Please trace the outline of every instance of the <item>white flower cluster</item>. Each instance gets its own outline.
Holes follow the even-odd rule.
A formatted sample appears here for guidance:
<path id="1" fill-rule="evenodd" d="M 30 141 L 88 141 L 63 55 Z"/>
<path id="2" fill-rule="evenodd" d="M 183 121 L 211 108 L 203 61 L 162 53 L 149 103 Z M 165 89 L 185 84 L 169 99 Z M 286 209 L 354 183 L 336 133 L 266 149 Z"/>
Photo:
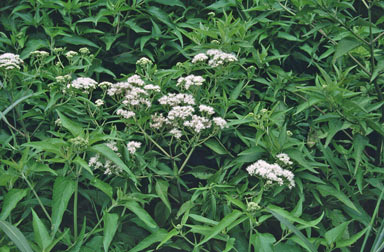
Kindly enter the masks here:
<path id="1" fill-rule="evenodd" d="M 290 161 L 290 157 L 286 154 L 285 153 L 281 153 L 277 155 L 276 154 L 277 159 L 285 165 L 289 166 L 290 165 L 294 164 L 292 163 L 294 162 Z"/>
<path id="2" fill-rule="evenodd" d="M 170 93 L 167 95 L 162 96 L 162 97 L 158 100 L 161 105 L 163 105 L 175 106 L 183 104 L 191 105 L 195 105 L 195 100 L 192 95 L 188 94 L 180 93 L 178 94 Z"/>
<path id="3" fill-rule="evenodd" d="M 121 116 L 126 119 L 128 119 L 135 116 L 135 113 L 133 111 L 129 111 L 122 109 L 118 109 L 116 112 L 116 114 Z"/>
<path id="4" fill-rule="evenodd" d="M 149 91 L 159 92 L 161 87 L 151 84 L 145 85 L 144 79 L 143 81 L 140 76 L 135 74 L 127 79 L 126 81 L 117 83 L 110 85 L 107 91 L 108 95 L 110 96 L 122 94 L 124 95 L 122 103 L 127 106 L 138 106 L 142 104 L 146 105 L 148 107 L 152 106 L 149 98 L 151 94 Z"/>
<path id="5" fill-rule="evenodd" d="M 0 69 L 11 70 L 16 69 L 20 69 L 20 65 L 23 64 L 23 60 L 19 57 L 21 56 L 11 53 L 5 53 L 1 55 L 0 56 Z"/>
<path id="6" fill-rule="evenodd" d="M 196 76 L 192 74 L 185 77 L 180 77 L 177 81 L 177 85 L 175 86 L 181 86 L 181 85 L 187 90 L 192 86 L 201 86 L 205 80 L 204 78 L 200 76 Z"/>
<path id="7" fill-rule="evenodd" d="M 89 159 L 88 165 L 93 168 L 96 169 L 102 169 L 104 170 L 104 174 L 109 175 L 115 174 L 116 175 L 120 175 L 123 171 L 120 167 L 115 164 L 110 160 L 103 160 L 100 155 L 101 154 L 97 154 Z M 117 156 L 121 157 L 121 155 L 118 151 L 117 143 L 113 141 L 105 143 L 107 146 L 116 153 Z"/>
<path id="8" fill-rule="evenodd" d="M 85 93 L 89 93 L 89 90 L 95 89 L 97 87 L 98 83 L 94 80 L 90 78 L 86 77 L 80 77 L 74 80 L 70 83 L 67 86 L 68 89 L 71 88 L 82 90 Z"/>
<path id="9" fill-rule="evenodd" d="M 135 153 L 137 149 L 141 147 L 141 143 L 139 142 L 134 141 L 130 141 L 129 143 L 128 141 L 127 147 L 128 151 L 132 154 L 134 154 Z"/>
<path id="10" fill-rule="evenodd" d="M 140 65 L 138 66 L 145 67 L 147 65 L 151 65 L 153 64 L 152 61 L 145 57 L 144 57 L 140 58 L 140 59 L 136 61 L 136 65 Z"/>
<path id="11" fill-rule="evenodd" d="M 295 186 L 294 178 L 294 174 L 290 171 L 282 168 L 282 167 L 275 163 L 276 164 L 270 164 L 263 160 L 258 160 L 258 161 L 254 163 L 246 168 L 247 172 L 251 175 L 257 175 L 267 180 L 267 184 L 270 184 L 274 182 L 278 183 L 280 186 L 284 184 L 284 180 L 288 182 L 288 186 L 290 189 Z"/>
<path id="12" fill-rule="evenodd" d="M 217 67 L 226 63 L 233 62 L 238 60 L 236 56 L 234 54 L 226 53 L 220 50 L 216 49 L 211 49 L 204 53 L 200 53 L 194 56 L 193 60 L 192 58 L 192 63 L 194 64 L 200 62 L 206 62 L 208 59 L 208 65 L 212 67 Z"/>
<path id="13" fill-rule="evenodd" d="M 30 53 L 31 56 L 39 57 L 43 58 L 49 56 L 49 53 L 45 51 L 42 51 L 36 50 Z"/>
<path id="14" fill-rule="evenodd" d="M 162 97 L 158 100 L 160 104 L 165 105 L 169 105 L 171 108 L 166 116 L 157 113 L 151 116 L 151 120 L 150 127 L 155 129 L 159 129 L 165 126 L 171 127 L 172 128 L 169 133 L 176 138 L 180 138 L 182 135 L 182 128 L 187 128 L 191 130 L 195 133 L 201 133 L 204 129 L 212 128 L 212 122 L 218 127 L 222 129 L 226 126 L 227 122 L 223 118 L 219 117 L 215 117 L 211 120 L 209 117 L 215 113 L 213 108 L 209 106 L 202 104 L 198 107 L 201 114 L 206 115 L 207 117 L 194 114 L 196 109 L 192 106 L 196 104 L 193 96 L 186 94 L 175 94 L 171 93 Z"/>
<path id="15" fill-rule="evenodd" d="M 99 106 L 97 107 L 104 105 L 104 101 L 101 99 L 97 99 L 95 102 L 96 106 Z"/>

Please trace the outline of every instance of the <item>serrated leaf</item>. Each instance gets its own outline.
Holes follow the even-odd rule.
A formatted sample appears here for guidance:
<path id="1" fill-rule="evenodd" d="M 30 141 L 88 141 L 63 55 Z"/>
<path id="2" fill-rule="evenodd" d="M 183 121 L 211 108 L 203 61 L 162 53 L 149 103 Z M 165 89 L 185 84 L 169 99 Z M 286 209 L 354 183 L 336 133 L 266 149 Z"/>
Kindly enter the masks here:
<path id="1" fill-rule="evenodd" d="M 59 115 L 62 126 L 68 130 L 74 137 L 80 136 L 84 134 L 83 131 L 83 126 L 73 121 L 57 110 L 58 115 Z"/>
<path id="2" fill-rule="evenodd" d="M 17 247 L 21 252 L 33 252 L 33 251 L 30 246 L 24 235 L 20 232 L 20 230 L 10 223 L 2 220 L 0 220 L 0 228 L 11 240 Z"/>
<path id="3" fill-rule="evenodd" d="M 243 215 L 243 213 L 237 210 L 233 210 L 230 214 L 226 215 L 216 226 L 210 228 L 210 230 L 209 234 L 205 236 L 205 238 L 196 246 L 200 246 L 208 241 L 213 238 L 221 232 L 227 227 L 230 225 L 237 219 L 241 216 Z"/>
<path id="4" fill-rule="evenodd" d="M 228 153 L 228 151 L 215 139 L 209 139 L 203 144 L 218 154 L 223 155 L 227 155 Z"/>
<path id="5" fill-rule="evenodd" d="M 135 176 L 132 172 L 117 155 L 114 151 L 104 144 L 99 144 L 91 147 L 90 150 L 94 151 L 102 155 L 113 162 L 122 169 L 128 174 L 130 179 L 136 183 L 138 182 Z"/>
<path id="6" fill-rule="evenodd" d="M 171 205 L 168 198 L 168 190 L 169 184 L 167 181 L 158 179 L 156 182 L 155 189 L 157 194 L 165 205 L 169 211 L 170 214 L 171 212 Z"/>
<path id="7" fill-rule="evenodd" d="M 104 251 L 107 252 L 111 243 L 116 232 L 118 227 L 118 223 L 119 215 L 114 213 L 109 213 L 105 212 L 103 216 L 104 226 L 103 232 L 104 236 L 103 239 L 103 243 Z"/>
<path id="8" fill-rule="evenodd" d="M 140 206 L 137 202 L 132 200 L 129 200 L 123 204 L 126 207 L 132 212 L 142 221 L 150 228 L 154 229 L 158 229 L 159 228 L 157 224 L 144 208 Z"/>
<path id="9" fill-rule="evenodd" d="M 97 188 L 103 192 L 111 199 L 113 199 L 113 188 L 109 184 L 102 181 L 94 177 L 92 177 L 91 181 L 91 185 Z"/>
<path id="10" fill-rule="evenodd" d="M 3 201 L 2 208 L 0 215 L 0 220 L 4 220 L 8 217 L 11 212 L 16 206 L 18 202 L 24 198 L 27 194 L 28 190 L 26 189 L 18 189 L 14 188 L 9 191 L 8 192 L 4 197 Z"/>
<path id="11" fill-rule="evenodd" d="M 49 247 L 50 243 L 52 242 L 52 238 L 49 235 L 48 231 L 43 223 L 33 209 L 32 210 L 33 220 L 33 224 L 34 236 L 35 240 L 39 246 L 42 250 L 42 251 L 46 251 L 44 250 Z"/>
<path id="12" fill-rule="evenodd" d="M 295 233 L 311 252 L 315 252 L 317 251 L 313 244 L 309 241 L 307 237 L 306 237 L 291 223 L 285 218 L 279 214 L 269 209 L 266 210 L 269 212 L 277 219 L 283 224 L 289 228 L 293 233 Z"/>
<path id="13" fill-rule="evenodd" d="M 75 190 L 75 181 L 67 177 L 57 177 L 54 183 L 53 189 L 52 204 L 52 233 L 54 237 L 62 221 L 64 213 L 67 209 L 68 203 L 73 194 Z"/>
<path id="14" fill-rule="evenodd" d="M 358 240 L 366 233 L 369 228 L 370 227 L 366 227 L 366 228 L 357 233 L 353 235 L 348 239 L 336 240 L 336 247 L 334 248 L 339 248 L 348 247 L 352 245 L 358 241 L 356 240 Z"/>
<path id="15" fill-rule="evenodd" d="M 133 248 L 128 252 L 137 252 L 146 251 L 145 249 L 155 243 L 160 242 L 167 238 L 168 234 L 168 232 L 167 231 L 163 229 L 159 229 L 157 232 L 153 233 L 145 238 L 141 241 Z"/>
<path id="16" fill-rule="evenodd" d="M 332 187 L 327 185 L 317 185 L 316 187 L 320 193 L 324 196 L 331 196 L 335 197 L 347 206 L 360 213 L 360 212 L 353 203 L 343 192 L 339 191 Z"/>
<path id="17" fill-rule="evenodd" d="M 350 51 L 354 49 L 362 44 L 363 43 L 359 41 L 351 38 L 345 38 L 340 41 L 337 44 L 335 53 L 333 57 L 333 62 L 334 62 L 340 57 L 346 54 Z"/>
<path id="18" fill-rule="evenodd" d="M 329 245 L 333 244 L 334 242 L 339 240 L 343 235 L 347 228 L 350 222 L 345 222 L 328 231 L 324 234 L 324 236 L 326 240 Z"/>

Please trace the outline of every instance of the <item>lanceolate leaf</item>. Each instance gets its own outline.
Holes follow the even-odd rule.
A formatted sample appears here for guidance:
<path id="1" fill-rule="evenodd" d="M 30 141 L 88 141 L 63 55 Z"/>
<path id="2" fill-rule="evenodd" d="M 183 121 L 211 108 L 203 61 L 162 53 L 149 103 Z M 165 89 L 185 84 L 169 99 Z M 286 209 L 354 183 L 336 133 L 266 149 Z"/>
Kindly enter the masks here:
<path id="1" fill-rule="evenodd" d="M 10 223 L 5 221 L 0 220 L 0 228 L 13 242 L 21 252 L 33 252 L 28 242 L 24 236 L 20 231 L 19 229 L 14 226 Z"/>
<path id="2" fill-rule="evenodd" d="M 208 241 L 213 238 L 221 232 L 227 227 L 230 225 L 237 219 L 241 216 L 243 215 L 243 213 L 237 210 L 234 210 L 233 212 L 227 215 L 215 226 L 211 228 L 210 229 L 209 235 L 208 235 L 196 246 L 200 246 Z"/>
<path id="3" fill-rule="evenodd" d="M 142 221 L 150 228 L 156 229 L 158 226 L 157 224 L 146 210 L 139 205 L 136 201 L 130 200 L 123 205 L 126 207 L 131 211 Z"/>
<path id="4" fill-rule="evenodd" d="M 104 226 L 104 231 L 103 229 L 104 236 L 103 241 L 104 251 L 107 252 L 110 245 L 118 227 L 118 223 L 119 215 L 114 213 L 109 213 L 105 212 L 103 216 Z"/>
<path id="5" fill-rule="evenodd" d="M 75 181 L 67 177 L 57 177 L 54 184 L 53 188 L 52 207 L 52 231 L 53 235 L 56 233 L 62 221 L 63 215 L 67 208 L 68 203 L 74 192 L 75 188 Z"/>
<path id="6" fill-rule="evenodd" d="M 130 179 L 136 183 L 137 183 L 137 180 L 135 176 L 132 172 L 124 163 L 116 154 L 116 153 L 107 146 L 103 144 L 99 144 L 91 147 L 90 149 L 104 156 L 112 161 L 121 168 L 125 171 L 126 171 L 129 176 Z"/>
<path id="7" fill-rule="evenodd" d="M 2 208 L 0 215 L 0 220 L 4 220 L 8 217 L 12 210 L 16 207 L 17 203 L 27 195 L 27 189 L 19 189 L 13 188 L 15 189 L 11 189 L 4 197 Z"/>
<path id="8" fill-rule="evenodd" d="M 52 239 L 49 235 L 48 231 L 43 223 L 33 209 L 32 208 L 33 222 L 33 227 L 35 240 L 43 251 L 45 251 L 45 249 L 49 247 L 49 246 L 52 241 Z"/>
<path id="9" fill-rule="evenodd" d="M 361 45 L 362 42 L 359 41 L 351 38 L 347 38 L 343 39 L 337 44 L 336 51 L 333 58 L 333 62 L 334 62 L 340 57 L 348 53 L 348 52 Z"/>
<path id="10" fill-rule="evenodd" d="M 61 123 L 63 126 L 65 128 L 72 133 L 72 135 L 76 137 L 77 136 L 83 135 L 83 127 L 79 124 L 71 120 L 59 111 L 57 111 L 58 114 L 60 118 Z"/>

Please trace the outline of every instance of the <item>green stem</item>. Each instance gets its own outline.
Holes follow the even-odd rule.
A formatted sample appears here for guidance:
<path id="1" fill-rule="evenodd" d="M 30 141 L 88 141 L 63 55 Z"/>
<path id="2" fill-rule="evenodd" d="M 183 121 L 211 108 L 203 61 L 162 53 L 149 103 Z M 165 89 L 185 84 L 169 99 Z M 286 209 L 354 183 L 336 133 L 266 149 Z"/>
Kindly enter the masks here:
<path id="1" fill-rule="evenodd" d="M 43 204 L 33 187 L 29 181 L 24 174 L 25 173 L 21 173 L 23 179 L 25 180 L 29 187 L 32 191 L 36 198 L 43 211 L 49 220 L 51 223 L 52 221 L 52 220 L 46 209 Z"/>
<path id="2" fill-rule="evenodd" d="M 77 217 L 78 209 L 78 176 L 76 179 L 74 195 L 74 202 L 73 215 L 74 233 L 74 239 L 77 240 L 78 234 L 78 226 L 77 219 L 78 215 Z"/>
<path id="3" fill-rule="evenodd" d="M 172 156 L 159 145 L 156 141 L 152 139 L 152 137 L 148 135 L 140 125 L 136 122 L 136 123 L 140 129 L 141 131 L 144 135 L 146 137 L 158 148 L 164 153 L 167 157 L 172 159 Z"/>
<path id="4" fill-rule="evenodd" d="M 178 174 L 180 175 L 182 171 L 186 165 L 190 158 L 192 154 L 196 147 L 196 145 L 194 145 L 188 154 L 186 158 L 179 169 Z"/>

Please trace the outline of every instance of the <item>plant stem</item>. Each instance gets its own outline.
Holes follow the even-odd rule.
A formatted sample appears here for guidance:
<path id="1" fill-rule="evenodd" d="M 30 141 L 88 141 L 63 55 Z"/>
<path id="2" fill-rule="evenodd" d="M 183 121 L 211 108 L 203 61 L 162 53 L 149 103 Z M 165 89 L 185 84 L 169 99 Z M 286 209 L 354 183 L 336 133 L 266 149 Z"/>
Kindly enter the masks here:
<path id="1" fill-rule="evenodd" d="M 52 220 L 46 209 L 43 204 L 33 187 L 29 181 L 24 174 L 25 173 L 21 173 L 22 177 L 26 182 L 32 191 L 36 198 L 43 211 L 49 220 L 51 223 L 52 221 Z"/>
<path id="2" fill-rule="evenodd" d="M 136 122 L 141 131 L 144 135 L 146 137 L 157 147 L 164 153 L 167 157 L 172 159 L 172 156 L 159 145 L 156 141 L 151 138 L 152 137 L 148 135 L 140 125 L 139 126 L 137 122 Z"/>
<path id="3" fill-rule="evenodd" d="M 74 199 L 73 219 L 74 229 L 74 239 L 77 240 L 78 232 L 77 214 L 78 208 L 78 178 L 77 176 L 75 184 Z"/>

